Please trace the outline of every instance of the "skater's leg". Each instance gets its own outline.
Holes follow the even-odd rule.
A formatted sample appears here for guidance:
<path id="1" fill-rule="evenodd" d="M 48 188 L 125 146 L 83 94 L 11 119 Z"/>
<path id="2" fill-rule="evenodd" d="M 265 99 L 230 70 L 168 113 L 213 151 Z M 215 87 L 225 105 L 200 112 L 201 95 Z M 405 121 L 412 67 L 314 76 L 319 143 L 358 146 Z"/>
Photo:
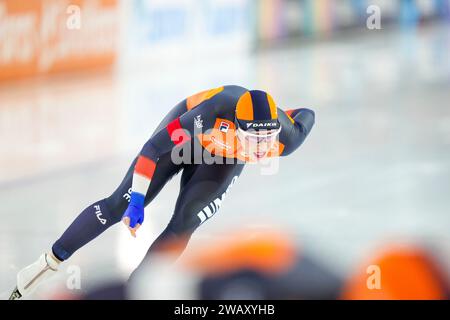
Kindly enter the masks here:
<path id="1" fill-rule="evenodd" d="M 165 229 L 153 243 L 149 249 L 144 259 L 131 277 L 130 280 L 136 275 L 143 265 L 149 263 L 154 255 L 170 249 L 171 255 L 175 260 L 183 252 L 186 247 L 193 232 L 204 222 L 215 214 L 219 209 L 224 198 L 242 171 L 244 165 L 240 164 L 232 164 L 222 165 L 216 164 L 210 165 L 204 164 L 196 165 L 186 166 L 182 174 L 180 193 L 177 200 L 174 213 L 169 223 Z"/>
<path id="2" fill-rule="evenodd" d="M 120 221 L 128 205 L 129 199 L 129 194 L 131 187 L 134 168 L 137 159 L 135 159 L 128 170 L 122 182 L 112 195 L 106 198 L 96 202 L 84 209 L 54 244 L 52 248 L 53 254 L 61 261 L 67 260 L 74 252 L 98 236 L 111 226 Z M 148 190 L 145 201 L 146 205 L 156 196 L 163 187 L 181 168 L 173 164 L 170 160 L 170 154 L 162 156 L 155 170 L 154 176 Z"/>
<path id="3" fill-rule="evenodd" d="M 53 253 L 43 253 L 38 260 L 20 271 L 17 275 L 17 287 L 11 295 L 10 299 L 17 299 L 32 292 L 38 285 L 56 273 L 60 262 L 69 258 L 78 249 L 99 235 L 109 227 L 121 220 L 122 216 L 128 205 L 129 197 L 135 160 L 132 164 L 121 184 L 110 197 L 101 200 L 87 207 L 75 220 L 55 243 L 52 248 Z M 182 168 L 173 164 L 170 160 L 170 154 L 161 157 L 155 170 L 154 176 L 148 190 L 145 200 L 145 204 L 149 203 L 163 187 L 168 180 Z"/>
<path id="4" fill-rule="evenodd" d="M 74 252 L 98 236 L 111 226 L 120 221 L 122 211 L 120 207 L 113 207 L 111 210 L 108 205 L 108 198 L 106 198 L 91 204 L 80 213 L 57 241 L 53 244 L 52 249 L 53 254 L 61 261 L 67 260 Z"/>

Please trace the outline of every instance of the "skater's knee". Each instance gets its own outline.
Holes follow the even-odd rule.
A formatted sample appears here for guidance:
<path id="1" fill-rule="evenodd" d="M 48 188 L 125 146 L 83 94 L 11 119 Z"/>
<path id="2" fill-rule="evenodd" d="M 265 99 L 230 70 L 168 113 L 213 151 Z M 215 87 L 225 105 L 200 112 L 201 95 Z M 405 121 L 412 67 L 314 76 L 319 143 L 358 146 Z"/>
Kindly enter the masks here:
<path id="1" fill-rule="evenodd" d="M 188 241 L 189 241 L 193 231 L 176 228 L 172 225 L 169 224 L 152 245 L 148 253 L 161 252 L 182 252 L 187 245 Z"/>
<path id="2" fill-rule="evenodd" d="M 172 234 L 179 237 L 187 235 L 191 235 L 200 225 L 200 221 L 195 214 L 191 213 L 188 215 L 179 215 L 174 217 L 167 226 L 166 230 Z"/>
<path id="3" fill-rule="evenodd" d="M 174 215 L 169 224 L 170 228 L 179 234 L 192 233 L 204 222 L 213 216 L 218 209 L 219 208 L 214 207 L 214 210 L 210 210 L 210 206 L 204 204 L 208 203 L 205 201 L 196 200 L 187 202 L 179 206 L 177 211 Z"/>
<path id="4" fill-rule="evenodd" d="M 158 238 L 161 242 L 177 244 L 175 243 L 180 242 L 184 243 L 189 240 L 192 235 L 197 227 L 176 221 L 172 220 L 166 227 L 163 231 Z"/>

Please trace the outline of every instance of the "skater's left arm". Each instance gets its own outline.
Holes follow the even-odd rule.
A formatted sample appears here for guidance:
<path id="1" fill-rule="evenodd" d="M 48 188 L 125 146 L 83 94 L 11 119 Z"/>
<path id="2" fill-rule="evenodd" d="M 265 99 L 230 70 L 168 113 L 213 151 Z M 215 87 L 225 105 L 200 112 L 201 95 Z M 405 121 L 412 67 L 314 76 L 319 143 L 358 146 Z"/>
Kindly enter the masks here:
<path id="1" fill-rule="evenodd" d="M 160 156 L 169 152 L 176 146 L 180 146 L 190 141 L 193 136 L 202 132 L 199 130 L 206 130 L 213 127 L 215 119 L 215 104 L 208 100 L 197 107 L 188 111 L 181 116 L 175 119 L 148 140 L 141 150 L 136 162 L 133 176 L 131 197 L 129 206 L 126 211 L 123 218 L 124 222 L 128 227 L 132 235 L 135 236 L 135 232 L 143 222 L 144 218 L 144 200 Z"/>
<path id="2" fill-rule="evenodd" d="M 282 151 L 281 156 L 285 156 L 290 154 L 298 148 L 304 141 L 309 134 L 315 122 L 315 114 L 312 110 L 305 108 L 301 108 L 284 111 L 278 109 L 279 120 L 281 123 L 282 129 L 280 133 L 280 141 L 284 146 L 283 153 Z"/>

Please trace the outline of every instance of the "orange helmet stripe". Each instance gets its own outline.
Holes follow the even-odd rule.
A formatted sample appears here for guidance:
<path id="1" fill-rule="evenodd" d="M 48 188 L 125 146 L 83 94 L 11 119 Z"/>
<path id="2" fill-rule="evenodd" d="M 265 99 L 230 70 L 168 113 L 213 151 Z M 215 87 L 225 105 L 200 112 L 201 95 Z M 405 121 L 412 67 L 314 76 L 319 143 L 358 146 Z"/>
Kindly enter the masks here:
<path id="1" fill-rule="evenodd" d="M 247 121 L 254 120 L 253 108 L 253 104 L 250 92 L 246 91 L 248 92 L 245 93 L 240 97 L 236 107 L 236 117 L 241 120 L 245 120 Z"/>
<path id="2" fill-rule="evenodd" d="M 267 94 L 267 97 L 269 105 L 271 116 L 272 119 L 276 119 L 278 118 L 277 113 L 277 109 L 274 101 L 271 95 Z"/>

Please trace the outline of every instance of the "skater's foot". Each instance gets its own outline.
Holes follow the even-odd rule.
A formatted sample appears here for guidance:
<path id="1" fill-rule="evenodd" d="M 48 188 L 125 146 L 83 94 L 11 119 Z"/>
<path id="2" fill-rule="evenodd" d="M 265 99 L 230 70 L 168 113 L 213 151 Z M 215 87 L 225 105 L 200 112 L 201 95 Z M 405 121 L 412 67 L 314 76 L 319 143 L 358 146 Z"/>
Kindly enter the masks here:
<path id="1" fill-rule="evenodd" d="M 22 296 L 18 290 L 16 286 L 9 298 L 9 300 L 17 300 L 21 298 Z"/>
<path id="2" fill-rule="evenodd" d="M 17 274 L 17 286 L 12 293 L 9 299 L 12 300 L 16 300 L 28 295 L 34 291 L 36 287 L 54 275 L 58 271 L 58 267 L 61 261 L 55 258 L 53 254 L 49 254 L 43 253 L 37 261 L 23 269 Z"/>

